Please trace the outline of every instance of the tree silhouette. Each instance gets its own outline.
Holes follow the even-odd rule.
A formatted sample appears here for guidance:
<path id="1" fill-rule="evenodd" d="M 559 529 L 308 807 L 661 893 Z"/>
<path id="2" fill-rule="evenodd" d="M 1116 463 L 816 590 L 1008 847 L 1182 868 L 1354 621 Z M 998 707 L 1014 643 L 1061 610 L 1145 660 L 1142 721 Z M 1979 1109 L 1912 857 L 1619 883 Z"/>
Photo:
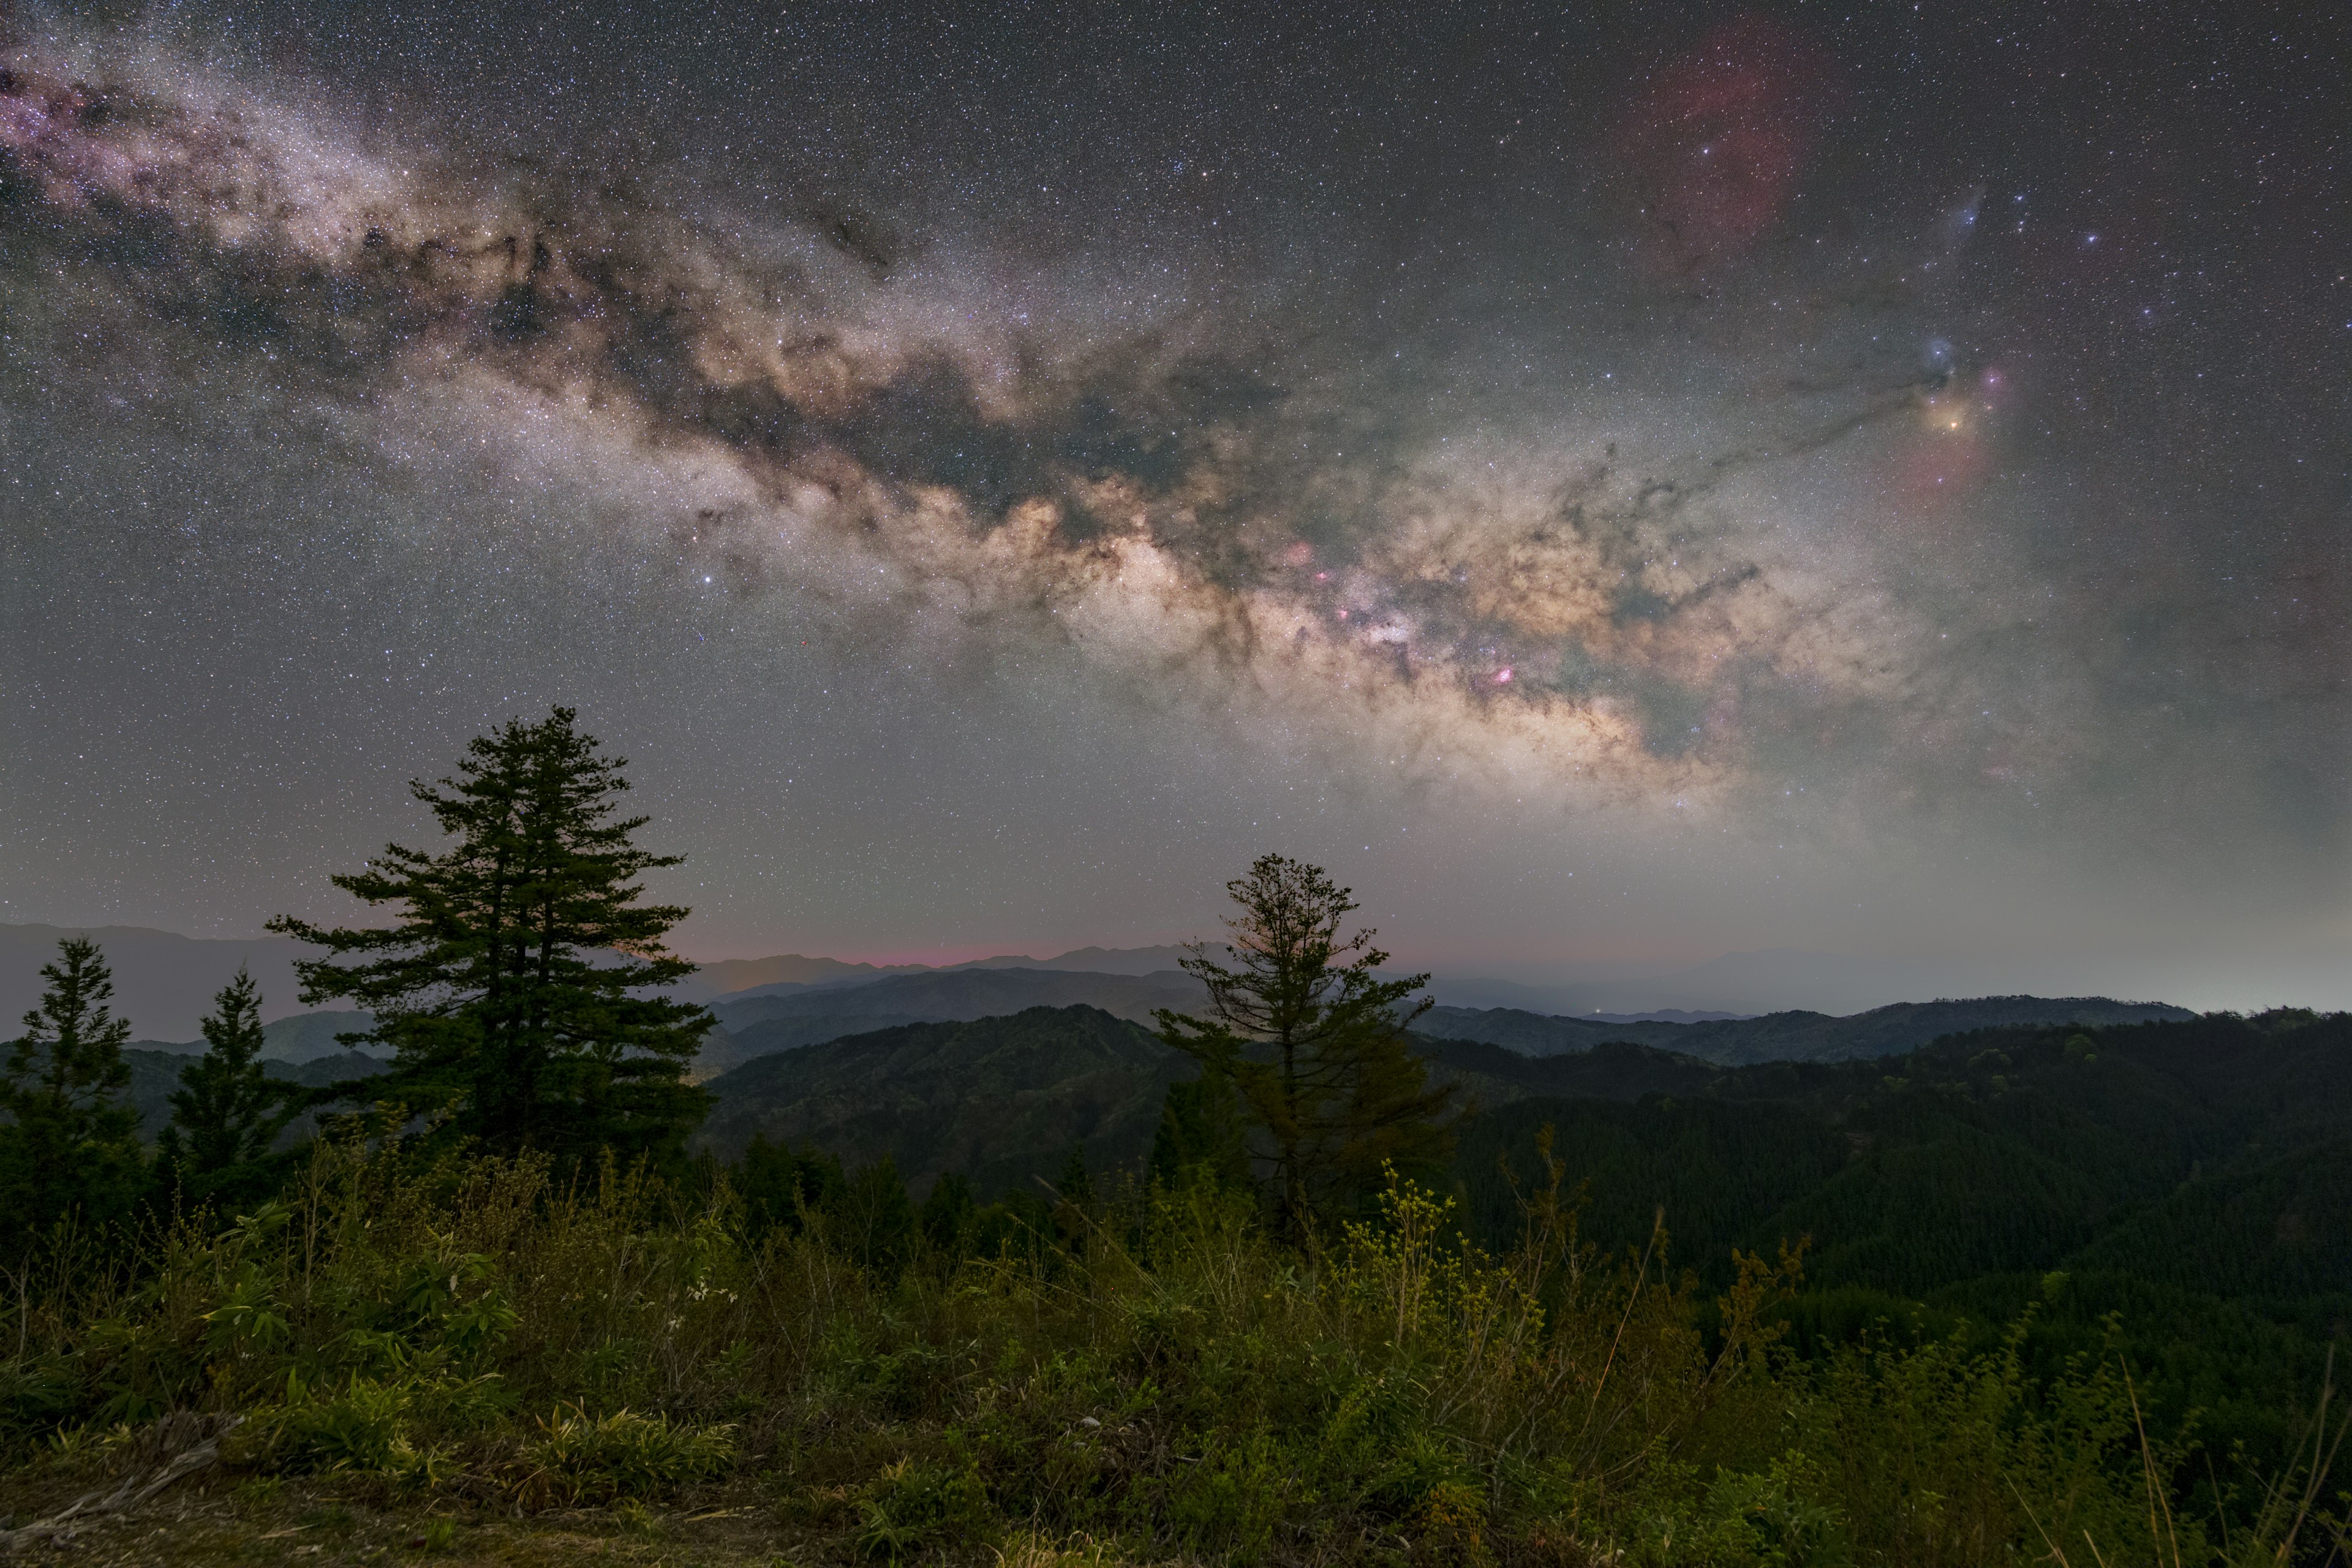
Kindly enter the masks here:
<path id="1" fill-rule="evenodd" d="M 498 1154 L 539 1148 L 569 1163 L 609 1149 L 621 1158 L 677 1159 L 708 1100 L 685 1076 L 712 1018 L 705 1009 L 640 994 L 683 980 L 695 967 L 661 946 L 686 908 L 640 903 L 642 873 L 682 863 L 634 844 L 647 817 L 615 818 L 615 797 L 628 788 L 623 759 L 606 757 L 575 725 L 575 710 L 559 707 L 539 723 L 514 721 L 470 743 L 457 777 L 410 786 L 456 843 L 436 854 L 391 845 L 365 869 L 332 880 L 365 902 L 399 908 L 399 921 L 384 929 L 327 929 L 283 916 L 269 927 L 326 948 L 331 956 L 299 963 L 306 1004 L 348 996 L 375 1016 L 372 1031 L 340 1037 L 347 1045 L 377 1039 L 394 1049 L 391 1070 L 341 1092 L 419 1111 L 452 1108 L 455 1130 Z"/>
<path id="2" fill-rule="evenodd" d="M 1200 1079 L 1170 1084 L 1146 1166 L 1150 1181 L 1172 1191 L 1192 1183 L 1243 1192 L 1250 1187 L 1250 1163 L 1239 1097 L 1229 1077 L 1223 1072 L 1204 1068 Z"/>
<path id="3" fill-rule="evenodd" d="M 111 975 L 98 946 L 85 937 L 62 939 L 58 959 L 39 971 L 47 984 L 37 1005 L 23 1016 L 24 1033 L 11 1045 L 0 1075 L 0 1107 L 12 1120 L 0 1130 L 0 1252 L 18 1258 L 37 1235 L 71 1213 L 101 1224 L 127 1211 L 144 1171 L 136 1115 L 123 1098 L 131 1074 L 121 1053 L 131 1025 L 110 1014 Z"/>
<path id="4" fill-rule="evenodd" d="M 159 1175 L 189 1199 L 235 1205 L 265 1197 L 280 1184 L 291 1160 L 274 1147 L 280 1134 L 306 1107 L 310 1096 L 301 1086 L 268 1076 L 259 1055 L 265 1043 L 258 989 L 242 966 L 234 980 L 216 994 L 214 1010 L 200 1025 L 207 1047 L 203 1056 L 180 1070 L 180 1087 L 169 1096 L 173 1119 L 158 1140 Z"/>
<path id="5" fill-rule="evenodd" d="M 1202 982 L 1209 994 L 1205 1020 L 1160 1008 L 1155 1015 L 1164 1041 L 1201 1061 L 1204 1081 L 1228 1080 L 1238 1089 L 1244 1115 L 1264 1136 L 1279 1230 L 1292 1241 L 1307 1241 L 1318 1217 L 1377 1184 L 1383 1164 L 1420 1167 L 1443 1160 L 1452 1140 L 1444 1117 L 1454 1088 L 1430 1088 L 1424 1066 L 1407 1046 L 1404 1030 L 1431 1003 L 1398 1012 L 1428 975 L 1382 981 L 1375 973 L 1389 955 L 1370 946 L 1370 928 L 1342 940 L 1339 926 L 1358 906 L 1320 868 L 1270 853 L 1226 887 L 1241 910 L 1230 920 L 1229 966 L 1211 960 L 1202 943 L 1180 965 Z"/>

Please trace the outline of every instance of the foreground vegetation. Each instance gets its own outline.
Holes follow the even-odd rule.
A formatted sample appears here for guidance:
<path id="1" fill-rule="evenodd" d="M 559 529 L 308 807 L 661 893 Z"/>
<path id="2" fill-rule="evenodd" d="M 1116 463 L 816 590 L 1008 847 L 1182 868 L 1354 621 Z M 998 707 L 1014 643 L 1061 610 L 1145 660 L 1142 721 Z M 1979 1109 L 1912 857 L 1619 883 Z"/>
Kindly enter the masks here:
<path id="1" fill-rule="evenodd" d="M 1332 1245 L 1301 1253 L 1270 1241 L 1248 1201 L 1204 1182 L 1059 1204 L 1036 1226 L 1009 1215 L 917 1225 L 899 1257 L 874 1255 L 852 1182 L 765 1221 L 721 1182 L 698 1194 L 620 1173 L 556 1188 L 544 1159 L 456 1156 L 377 1129 L 321 1144 L 286 1197 L 225 1224 L 200 1214 L 152 1231 L 131 1255 L 67 1237 L 33 1261 L 5 1315 L 5 1414 L 21 1510 L 153 1458 L 153 1422 L 173 1410 L 242 1418 L 217 1436 L 219 1461 L 183 1485 L 264 1511 L 285 1484 L 350 1509 L 398 1509 L 425 1545 L 462 1546 L 461 1523 L 601 1510 L 608 1532 L 723 1510 L 736 1546 L 797 1561 L 968 1559 L 1089 1543 L 1117 1561 L 1745 1563 L 2284 1561 L 2334 1537 L 2333 1500 L 2293 1475 L 2266 1499 L 2242 1486 L 2225 1520 L 2170 1515 L 2170 1480 L 2188 1456 L 2177 1438 L 2142 1433 L 2123 1364 L 2098 1354 L 2037 1380 L 2014 1352 L 1864 1340 L 1801 1362 L 1775 1343 L 1774 1310 L 1801 1260 L 1743 1258 L 1732 1288 L 1703 1302 L 1658 1236 L 1638 1255 L 1598 1257 L 1553 1184 L 1526 1194 L 1520 1245 L 1496 1258 L 1461 1242 L 1444 1204 L 1401 1182 Z"/>

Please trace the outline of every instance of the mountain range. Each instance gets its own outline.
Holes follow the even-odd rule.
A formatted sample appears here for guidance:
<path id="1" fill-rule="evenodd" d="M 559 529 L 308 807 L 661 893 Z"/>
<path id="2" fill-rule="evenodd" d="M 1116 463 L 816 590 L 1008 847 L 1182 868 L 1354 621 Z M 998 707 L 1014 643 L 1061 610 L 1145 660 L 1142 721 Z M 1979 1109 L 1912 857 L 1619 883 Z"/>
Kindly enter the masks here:
<path id="1" fill-rule="evenodd" d="M 706 963 L 674 993 L 684 1000 L 708 1002 L 788 986 L 809 988 L 856 984 L 897 976 L 1012 968 L 1136 976 L 1173 970 L 1188 950 L 1176 944 L 1129 949 L 1088 946 L 1044 959 L 1014 954 L 998 955 L 944 965 L 903 964 L 882 965 L 788 954 L 751 960 L 725 960 Z"/>
<path id="2" fill-rule="evenodd" d="M 341 1058 L 356 1052 L 362 1057 L 384 1057 L 390 1054 L 379 1046 L 347 1047 L 339 1042 L 338 1035 L 361 1032 L 372 1024 L 371 1016 L 363 1012 L 330 1010 L 298 1014 L 272 1020 L 264 1026 L 264 1043 L 258 1055 L 261 1060 L 299 1064 L 328 1058 Z M 188 1040 L 132 1040 L 126 1048 L 185 1056 L 202 1055 L 207 1046 L 200 1037 Z"/>
<path id="3" fill-rule="evenodd" d="M 1035 1007 L 1092 1006 L 1128 1022 L 1148 1026 L 1158 1008 L 1194 1011 L 1206 1000 L 1200 982 L 1176 969 L 1116 973 L 990 961 L 948 968 L 884 972 L 843 966 L 798 971 L 815 978 L 771 980 L 708 1000 L 717 1020 L 696 1065 L 695 1077 L 706 1080 L 767 1055 L 888 1027 L 1005 1016 Z M 1753 1016 L 1676 1015 L 1565 1016 L 1514 1008 L 1433 1007 L 1415 1025 L 1423 1036 L 1500 1046 L 1530 1057 L 1580 1052 L 1609 1042 L 1636 1043 L 1723 1065 L 1780 1060 L 1840 1060 L 1904 1052 L 1956 1031 L 2019 1025 L 2096 1025 L 2186 1019 L 2184 1008 L 2098 998 L 2007 997 L 1899 1004 L 1843 1017 L 1804 1010 Z M 365 1026 L 366 1015 L 338 1010 L 275 1018 L 267 1026 L 265 1058 L 299 1063 L 342 1052 L 333 1037 Z M 199 1052 L 199 1041 L 141 1040 L 140 1047 L 168 1052 Z"/>
<path id="4" fill-rule="evenodd" d="M 142 1043 L 126 1047 L 122 1057 L 132 1076 L 125 1096 L 131 1109 L 139 1114 L 142 1135 L 152 1142 L 172 1121 L 170 1095 L 181 1087 L 179 1075 L 195 1053 L 184 1046 L 154 1050 Z M 338 1046 L 333 1053 L 299 1060 L 266 1059 L 263 1069 L 269 1077 L 314 1089 L 381 1071 L 383 1063 L 363 1054 L 345 1051 Z M 309 1135 L 313 1121 L 307 1113 L 288 1130 L 289 1142 Z"/>
<path id="5" fill-rule="evenodd" d="M 1717 1017 L 1681 1023 L 1659 1018 L 1597 1022 L 1585 1017 L 1544 1016 L 1518 1009 L 1434 1006 L 1416 1025 L 1426 1036 L 1491 1043 L 1535 1057 L 1582 1051 L 1611 1042 L 1639 1043 L 1727 1065 L 1780 1060 L 1830 1061 L 1884 1056 L 1908 1051 L 1948 1035 L 1982 1028 L 2016 1026 L 2103 1025 L 2185 1020 L 2195 1016 L 2188 1010 L 2161 1004 L 2126 1003 L 2101 997 L 2047 999 L 2025 995 L 1897 1004 L 1843 1017 L 1801 1010 L 1748 1017 Z"/>
<path id="6" fill-rule="evenodd" d="M 763 987 L 719 998 L 710 1004 L 725 1032 L 707 1043 L 697 1068 L 703 1073 L 721 1072 L 756 1058 L 869 1030 L 908 1024 L 974 1020 L 1019 1013 L 1033 1007 L 1087 1005 L 1129 1022 L 1148 1024 L 1157 1007 L 1186 1011 L 1202 1004 L 1204 990 L 1190 976 L 1173 970 L 1136 975 L 1005 967 L 965 967 L 888 976 L 855 984 Z"/>
<path id="7" fill-rule="evenodd" d="M 1537 983 L 1442 970 L 1431 981 L 1430 993 L 1442 1005 L 1470 1010 L 1503 1009 L 1602 1021 L 1697 1022 L 1799 1009 L 1843 1015 L 1911 997 L 1979 994 L 1987 978 L 1928 962 L 1780 950 L 1729 954 L 1697 964 L 1618 964 Z M 129 1017 L 140 1036 L 163 1041 L 192 1039 L 215 994 L 243 963 L 261 987 L 265 1019 L 301 1013 L 293 970 L 302 946 L 288 938 L 199 939 L 137 926 L 78 927 L 0 923 L 0 1028 L 36 1004 L 42 984 L 37 973 L 65 934 L 89 934 L 104 948 L 115 976 L 118 1014 Z M 1044 958 L 1006 953 L 948 965 L 879 964 L 793 954 L 711 962 L 673 992 L 683 1000 L 704 1003 L 780 984 L 813 987 L 854 985 L 900 975 L 1013 968 L 1140 977 L 1175 970 L 1182 947 L 1160 945 L 1129 949 L 1083 947 Z"/>

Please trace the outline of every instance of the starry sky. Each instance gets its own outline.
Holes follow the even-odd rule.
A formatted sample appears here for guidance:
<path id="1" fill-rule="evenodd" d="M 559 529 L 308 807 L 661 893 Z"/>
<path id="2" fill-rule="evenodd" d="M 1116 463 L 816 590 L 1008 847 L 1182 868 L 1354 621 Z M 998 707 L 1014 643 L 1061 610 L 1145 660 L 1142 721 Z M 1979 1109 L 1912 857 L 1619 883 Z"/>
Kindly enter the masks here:
<path id="1" fill-rule="evenodd" d="M 2198 1005 L 2352 1005 L 2352 31 L 2310 5 L 1211 8 L 387 4 L 16 8 L 0 58 L 0 919 L 249 935 L 271 914 L 350 915 L 324 879 L 425 827 L 404 789 L 492 722 L 562 702 L 626 757 L 701 958 L 792 951 L 923 961 L 1184 938 L 1213 930 L 1224 879 L 1272 847 L 1330 866 L 1403 962 L 1534 981 L 1784 948 L 1902 973 L 1906 986 L 2152 995 Z"/>

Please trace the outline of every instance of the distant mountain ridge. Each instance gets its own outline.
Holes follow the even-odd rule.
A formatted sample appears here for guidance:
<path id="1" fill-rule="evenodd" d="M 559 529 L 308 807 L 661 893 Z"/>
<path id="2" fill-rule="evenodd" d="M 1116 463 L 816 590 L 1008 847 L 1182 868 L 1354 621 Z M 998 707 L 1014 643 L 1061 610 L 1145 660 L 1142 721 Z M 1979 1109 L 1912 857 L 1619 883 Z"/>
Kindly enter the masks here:
<path id="1" fill-rule="evenodd" d="M 1830 1061 L 1904 1053 L 1949 1034 L 1987 1027 L 2071 1024 L 2087 1026 L 2181 1020 L 2195 1016 L 2184 1008 L 2107 999 L 2013 996 L 1898 1004 L 1844 1017 L 1799 1010 L 1749 1017 L 1604 1021 L 1508 1009 L 1432 1008 L 1414 1026 L 1424 1037 L 1496 1044 L 1532 1057 L 1582 1051 L 1611 1041 L 1636 1043 L 1726 1066 L 1773 1060 Z M 1156 1008 L 1192 1009 L 1205 999 L 1199 982 L 1176 970 L 1133 976 L 1040 969 L 967 968 L 882 977 L 852 984 L 759 988 L 710 1003 L 727 1033 L 706 1047 L 698 1070 L 712 1075 L 772 1052 L 793 1049 L 852 1033 L 913 1023 L 979 1019 L 1036 1006 L 1089 1005 L 1147 1026 Z"/>
<path id="2" fill-rule="evenodd" d="M 1983 1027 L 2074 1024 L 2086 1026 L 2191 1017 L 2183 1008 L 2097 998 L 2000 997 L 1899 1005 L 1843 1018 L 1803 1012 L 1681 1023 L 1658 1019 L 1605 1022 L 1505 1009 L 1433 1008 L 1416 1026 L 1426 1038 L 1488 1044 L 1535 1058 L 1580 1053 L 1612 1042 L 1636 1044 L 1721 1066 L 1772 1061 L 1838 1061 L 1910 1051 L 1946 1035 Z M 1175 970 L 1132 975 L 1035 969 L 981 967 L 924 971 L 825 984 L 780 983 L 715 999 L 709 1005 L 719 1020 L 696 1063 L 696 1079 L 709 1079 L 757 1058 L 859 1034 L 919 1023 L 966 1022 L 1016 1014 L 1035 1007 L 1090 1006 L 1147 1028 L 1158 1008 L 1191 1011 L 1204 1001 L 1200 983 Z M 275 1020 L 266 1026 L 264 1058 L 298 1065 L 347 1055 L 334 1036 L 365 1027 L 366 1014 L 324 1010 Z M 133 1048 L 186 1056 L 202 1052 L 203 1041 L 138 1040 Z"/>
<path id="3" fill-rule="evenodd" d="M 758 989 L 711 1003 L 727 1036 L 708 1041 L 698 1063 L 698 1073 L 718 1073 L 765 1055 L 806 1047 L 851 1034 L 918 1023 L 968 1021 L 1006 1016 L 1040 1006 L 1088 1005 L 1131 1023 L 1148 1024 L 1157 1007 L 1182 1010 L 1199 1005 L 1204 994 L 1198 982 L 1176 971 L 1134 975 L 1024 968 L 975 967 L 887 976 L 851 986 Z"/>
<path id="4" fill-rule="evenodd" d="M 144 926 L 0 922 L 0 1029 L 10 1028 L 40 995 L 39 966 L 54 959 L 59 939 L 83 934 L 100 944 L 114 974 L 117 1016 L 128 1017 L 142 1039 L 163 1048 L 194 1037 L 215 995 L 244 964 L 262 989 L 265 1019 L 289 1017 L 304 1012 L 293 967 L 297 959 L 313 955 L 302 942 L 282 936 L 208 940 Z M 1164 945 L 1129 949 L 1084 947 L 1043 959 L 1009 953 L 946 965 L 871 963 L 795 954 L 709 962 L 668 994 L 688 1002 L 704 1002 L 780 982 L 809 986 L 852 984 L 895 975 L 1013 967 L 1136 975 L 1173 968 L 1183 949 Z"/>
<path id="5" fill-rule="evenodd" d="M 1087 946 L 1046 958 L 1007 953 L 941 965 L 909 963 L 881 965 L 790 953 L 757 959 L 715 961 L 699 965 L 697 973 L 671 992 L 683 1000 L 707 1002 L 739 996 L 752 991 L 787 986 L 808 987 L 855 984 L 898 975 L 1012 968 L 1135 976 L 1175 969 L 1188 950 L 1177 944 L 1125 949 Z"/>
<path id="6" fill-rule="evenodd" d="M 192 1058 L 186 1051 L 148 1049 L 135 1046 L 124 1048 L 123 1058 L 131 1072 L 126 1098 L 131 1109 L 139 1114 L 142 1137 L 152 1140 L 172 1121 L 170 1095 L 181 1087 L 180 1074 Z M 381 1072 L 386 1065 L 374 1058 L 336 1047 L 337 1055 L 294 1061 L 280 1058 L 267 1060 L 264 1069 L 268 1076 L 314 1089 Z M 314 1128 L 314 1120 L 307 1111 L 289 1131 L 286 1142 L 297 1141 Z"/>
<path id="7" fill-rule="evenodd" d="M 2196 1014 L 2164 1004 L 2122 1002 L 2102 997 L 2053 999 L 2026 996 L 1994 997 L 1896 1004 L 1843 1017 L 1801 1010 L 1689 1023 L 1657 1021 L 1611 1023 L 1509 1009 L 1432 1008 L 1415 1026 L 1423 1035 L 1497 1045 L 1535 1057 L 1577 1052 L 1614 1041 L 1640 1044 L 1724 1065 L 1782 1061 L 1840 1061 L 1911 1052 L 1944 1036 L 1983 1028 L 2069 1024 L 2089 1026 L 2188 1020 Z"/>
<path id="8" fill-rule="evenodd" d="M 779 985 L 806 986 L 877 979 L 893 974 L 923 972 L 929 966 L 915 964 L 880 966 L 822 957 L 784 954 L 758 959 L 719 961 L 699 965 L 695 974 L 667 993 L 687 1002 L 702 1002 L 761 987 Z"/>
<path id="9" fill-rule="evenodd" d="M 273 1020 L 264 1026 L 264 1044 L 258 1055 L 261 1060 L 299 1064 L 330 1058 L 356 1057 L 388 1058 L 390 1053 L 380 1047 L 346 1047 L 336 1038 L 340 1034 L 362 1032 L 372 1025 L 372 1016 L 364 1012 L 328 1010 L 299 1014 Z M 203 1055 L 207 1044 L 200 1037 L 189 1040 L 132 1040 L 125 1048 L 189 1057 Z"/>
<path id="10" fill-rule="evenodd" d="M 13 1037 L 20 1016 L 37 1003 L 43 987 L 38 969 L 55 960 L 60 938 L 85 935 L 100 945 L 113 974 L 115 1016 L 130 1019 L 136 1033 L 165 1041 L 193 1038 L 215 994 L 245 965 L 261 990 L 264 1018 L 272 1019 L 301 1013 L 293 963 L 308 950 L 291 938 L 198 939 L 145 927 L 0 923 L 0 1029 Z"/>
<path id="11" fill-rule="evenodd" d="M 1467 1012 L 1514 1010 L 1537 1016 L 1628 1024 L 1717 1022 L 1801 1007 L 1835 1016 L 1907 996 L 1978 994 L 1961 973 L 1927 963 L 1772 950 L 1725 954 L 1696 966 L 1615 965 L 1584 977 L 1536 984 L 1454 972 L 1435 974 L 1430 991 L 1443 1006 Z M 292 965 L 306 951 L 289 937 L 202 939 L 136 925 L 80 926 L 0 922 L 0 1029 L 35 1004 L 40 992 L 39 966 L 53 957 L 59 936 L 89 933 L 104 948 L 117 984 L 117 1014 L 132 1021 L 135 1035 L 159 1043 L 192 1040 L 215 994 L 244 963 L 262 989 L 265 1020 L 302 1013 Z M 1187 950 L 1177 944 L 1132 948 L 1081 947 L 1046 957 L 1003 953 L 950 964 L 877 963 L 790 953 L 709 962 L 667 994 L 688 1002 L 712 1002 L 766 986 L 845 989 L 898 975 L 1015 969 L 1140 977 L 1175 970 Z"/>

